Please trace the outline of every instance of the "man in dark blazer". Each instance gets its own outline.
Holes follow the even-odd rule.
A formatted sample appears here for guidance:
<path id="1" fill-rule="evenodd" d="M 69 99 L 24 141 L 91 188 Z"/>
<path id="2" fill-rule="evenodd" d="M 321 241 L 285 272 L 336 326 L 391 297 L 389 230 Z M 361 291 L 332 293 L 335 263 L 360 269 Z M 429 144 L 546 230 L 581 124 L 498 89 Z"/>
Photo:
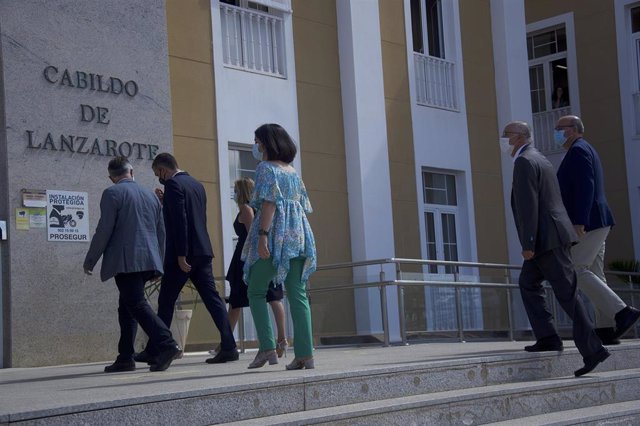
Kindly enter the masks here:
<path id="1" fill-rule="evenodd" d="M 187 280 L 191 279 L 220 333 L 221 339 L 221 351 L 214 357 L 206 360 L 207 363 L 222 363 L 238 360 L 239 356 L 228 318 L 226 308 L 216 289 L 212 269 L 213 252 L 207 228 L 206 211 L 206 195 L 203 185 L 185 172 L 179 169 L 176 159 L 169 153 L 158 154 L 152 164 L 153 171 L 164 186 L 164 192 L 157 188 L 156 193 L 162 201 L 165 227 L 167 231 L 166 252 L 164 263 L 164 274 L 161 284 L 158 301 L 158 316 L 170 327 L 175 303 Z M 155 350 L 148 345 L 146 350 L 136 356 L 136 361 L 145 362 Z"/>
<path id="2" fill-rule="evenodd" d="M 596 335 L 581 300 L 577 295 L 576 275 L 570 258 L 570 246 L 576 239 L 575 233 L 562 203 L 558 183 L 551 163 L 531 145 L 531 129 L 526 122 L 512 122 L 505 127 L 501 141 L 502 149 L 514 158 L 514 167 L 511 200 L 511 205 L 524 259 L 519 281 L 523 302 L 537 342 L 524 348 L 529 352 L 550 351 L 560 351 L 564 348 L 553 324 L 553 317 L 546 304 L 542 281 L 547 280 L 553 289 L 556 299 L 573 321 L 573 336 L 576 346 L 582 355 L 585 366 L 575 371 L 576 377 L 587 374 L 610 355 Z"/>
<path id="3" fill-rule="evenodd" d="M 109 178 L 114 184 L 103 192 L 100 204 L 101 216 L 83 265 L 85 273 L 91 275 L 98 260 L 103 257 L 101 269 L 101 280 L 106 281 L 114 276 L 120 293 L 118 313 L 121 334 L 118 346 L 119 355 L 112 365 L 105 367 L 105 372 L 131 371 L 135 370 L 134 353 L 134 342 L 138 325 L 142 327 L 153 345 L 158 348 L 158 355 L 150 361 L 152 371 L 162 371 L 167 369 L 171 363 L 181 351 L 164 322 L 155 314 L 145 298 L 144 287 L 146 281 L 163 273 L 162 261 L 165 235 L 160 202 L 150 190 L 141 187 L 133 180 L 133 168 L 125 157 L 116 157 L 108 163 Z"/>
<path id="4" fill-rule="evenodd" d="M 557 176 L 559 183 L 563 202 L 579 239 L 579 243 L 571 248 L 573 262 L 577 273 L 578 287 L 590 300 L 594 307 L 596 319 L 596 332 L 605 344 L 620 344 L 619 338 L 627 332 L 640 318 L 640 311 L 628 305 L 607 285 L 604 270 L 605 241 L 615 222 L 607 201 L 604 189 L 604 174 L 600 159 L 595 149 L 583 138 L 584 126 L 580 118 L 576 116 L 564 116 L 559 119 L 554 130 L 554 141 L 567 151 L 558 170 Z"/>

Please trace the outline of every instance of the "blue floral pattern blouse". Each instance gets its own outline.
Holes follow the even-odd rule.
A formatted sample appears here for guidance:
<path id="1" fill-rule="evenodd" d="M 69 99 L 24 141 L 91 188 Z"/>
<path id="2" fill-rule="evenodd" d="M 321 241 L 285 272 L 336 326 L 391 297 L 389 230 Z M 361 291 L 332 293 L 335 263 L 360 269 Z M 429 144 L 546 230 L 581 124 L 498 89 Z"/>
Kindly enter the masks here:
<path id="1" fill-rule="evenodd" d="M 306 214 L 313 211 L 303 181 L 294 170 L 285 169 L 267 161 L 261 161 L 256 168 L 254 196 L 250 204 L 257 211 L 243 249 L 242 258 L 244 262 L 244 279 L 246 283 L 250 267 L 260 259 L 258 252 L 259 231 L 262 212 L 261 208 L 264 201 L 274 202 L 276 207 L 271 227 L 267 239 L 273 265 L 276 269 L 276 276 L 273 281 L 276 284 L 283 284 L 290 269 L 290 260 L 299 257 L 305 257 L 301 282 L 305 286 L 309 278 L 316 268 L 316 251 L 314 237 Z"/>

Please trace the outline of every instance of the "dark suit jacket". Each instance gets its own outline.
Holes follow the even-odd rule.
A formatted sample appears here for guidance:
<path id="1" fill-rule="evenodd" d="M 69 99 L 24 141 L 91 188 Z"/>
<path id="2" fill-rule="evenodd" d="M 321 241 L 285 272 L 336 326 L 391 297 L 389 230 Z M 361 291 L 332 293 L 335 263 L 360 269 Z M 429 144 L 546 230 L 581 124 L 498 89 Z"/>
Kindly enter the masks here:
<path id="1" fill-rule="evenodd" d="M 162 260 L 165 244 L 165 230 L 161 213 L 162 207 L 156 195 L 151 191 L 140 186 L 131 179 L 124 179 L 108 188 L 103 192 L 100 204 L 101 216 L 84 262 L 84 268 L 92 270 L 99 259 L 104 255 L 101 270 L 101 280 L 105 281 L 119 273 L 126 273 L 152 271 L 163 272 Z"/>
<path id="2" fill-rule="evenodd" d="M 513 176 L 511 199 L 511 204 L 520 242 L 523 251 L 528 250 L 534 251 L 538 255 L 551 249 L 567 245 L 578 240 L 562 202 L 558 183 L 552 164 L 536 149 L 530 145 L 524 148 L 515 162 Z"/>
<path id="3" fill-rule="evenodd" d="M 587 232 L 596 229 L 608 226 L 613 226 L 615 222 L 607 202 L 604 190 L 604 182 L 603 171 L 599 157 L 594 148 L 581 137 L 573 143 L 566 154 L 558 170 L 557 176 L 559 183 L 563 202 L 573 224 L 584 225 Z"/>
<path id="4" fill-rule="evenodd" d="M 172 178 L 166 181 L 165 186 L 163 203 L 164 221 L 167 234 L 166 254 L 165 261 L 175 263 L 178 256 L 214 256 L 207 228 L 206 209 L 207 200 L 203 185 L 185 172 L 180 172 Z"/>

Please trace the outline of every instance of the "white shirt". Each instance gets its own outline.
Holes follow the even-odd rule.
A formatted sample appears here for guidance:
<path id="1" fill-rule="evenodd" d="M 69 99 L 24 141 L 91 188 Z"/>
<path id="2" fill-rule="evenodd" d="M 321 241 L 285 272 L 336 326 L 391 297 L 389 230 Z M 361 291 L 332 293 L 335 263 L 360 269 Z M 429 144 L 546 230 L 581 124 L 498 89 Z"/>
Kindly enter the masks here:
<path id="1" fill-rule="evenodd" d="M 526 144 L 522 146 L 518 149 L 513 157 L 513 162 L 515 163 L 516 160 L 520 154 L 523 149 L 529 145 L 531 144 L 529 143 Z"/>

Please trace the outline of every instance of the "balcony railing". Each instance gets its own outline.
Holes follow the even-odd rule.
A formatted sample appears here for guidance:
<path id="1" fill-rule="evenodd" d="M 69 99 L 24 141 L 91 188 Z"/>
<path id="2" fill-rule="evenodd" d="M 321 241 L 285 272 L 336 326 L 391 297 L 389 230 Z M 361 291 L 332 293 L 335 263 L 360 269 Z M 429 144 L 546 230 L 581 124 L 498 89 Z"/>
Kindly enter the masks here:
<path id="1" fill-rule="evenodd" d="M 555 145 L 553 135 L 556 122 L 560 117 L 571 114 L 571 107 L 565 107 L 563 108 L 555 109 L 548 111 L 533 114 L 533 128 L 535 145 L 539 151 L 546 155 L 555 153 L 562 152 L 562 148 Z"/>
<path id="2" fill-rule="evenodd" d="M 417 96 L 417 103 L 422 105 L 458 111 L 458 106 L 455 79 L 455 63 L 439 58 L 429 56 L 414 52 L 414 61 Z"/>
<path id="3" fill-rule="evenodd" d="M 634 127 L 635 131 L 635 135 L 636 137 L 640 137 L 640 92 L 637 92 L 632 94 L 633 99 L 634 111 L 634 115 L 635 125 Z"/>
<path id="4" fill-rule="evenodd" d="M 225 66 L 286 78 L 285 61 L 284 30 L 282 18 L 269 14 L 220 3 L 220 9 L 223 51 L 223 59 Z"/>

